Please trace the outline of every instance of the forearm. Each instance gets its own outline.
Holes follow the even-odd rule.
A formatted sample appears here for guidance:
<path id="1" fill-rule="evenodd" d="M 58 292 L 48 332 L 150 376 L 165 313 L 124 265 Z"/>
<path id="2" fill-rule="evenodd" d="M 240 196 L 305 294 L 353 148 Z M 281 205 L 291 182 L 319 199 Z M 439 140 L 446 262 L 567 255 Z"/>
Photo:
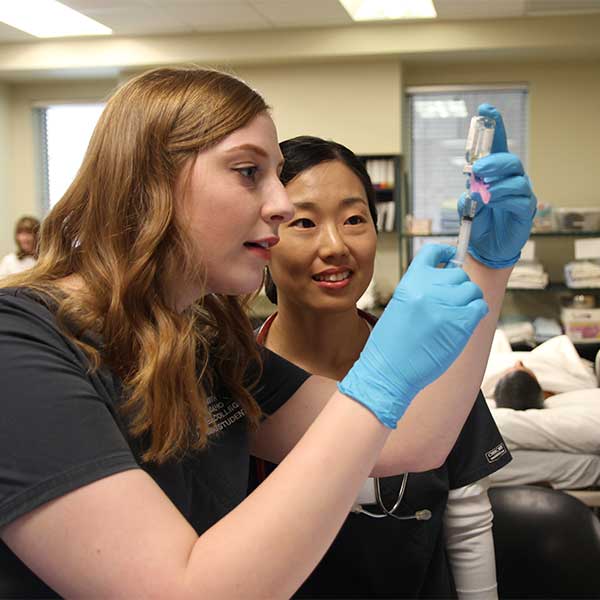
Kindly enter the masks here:
<path id="1" fill-rule="evenodd" d="M 348 514 L 356 495 L 382 448 L 389 431 L 364 407 L 336 392 L 303 437 L 273 473 L 238 507 L 199 538 L 188 562 L 189 589 L 203 590 L 208 598 L 289 598 L 314 568 L 327 550 Z M 211 578 L 212 587 L 206 588 L 207 573 L 220 573 L 219 577 Z"/>
<path id="2" fill-rule="evenodd" d="M 472 407 L 480 387 L 501 308 L 506 286 L 511 269 L 491 269 L 468 257 L 465 267 L 471 279 L 481 287 L 489 307 L 489 313 L 478 325 L 462 353 L 446 372 L 417 395 L 387 442 L 374 474 L 380 476 L 398 475 L 400 463 L 405 462 L 405 456 L 422 456 L 422 463 L 416 465 L 415 471 L 422 471 L 437 467 L 442 464 L 453 446 Z M 411 449 L 410 444 L 418 444 L 418 448 Z"/>
<path id="3" fill-rule="evenodd" d="M 99 479 L 43 504 L 0 529 L 0 535 L 12 551 L 33 571 L 62 597 L 149 598 L 189 599 L 289 598 L 314 568 L 328 548 L 347 515 L 359 489 L 381 450 L 389 431 L 364 407 L 337 392 L 300 441 L 278 468 L 253 494 L 199 537 L 148 473 L 140 469 L 130 469 Z"/>

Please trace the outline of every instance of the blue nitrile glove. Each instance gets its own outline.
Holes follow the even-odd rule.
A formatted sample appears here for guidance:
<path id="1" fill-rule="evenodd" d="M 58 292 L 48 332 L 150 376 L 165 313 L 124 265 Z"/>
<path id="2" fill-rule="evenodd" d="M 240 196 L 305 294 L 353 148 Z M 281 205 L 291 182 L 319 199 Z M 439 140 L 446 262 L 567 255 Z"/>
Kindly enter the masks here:
<path id="1" fill-rule="evenodd" d="M 529 178 L 525 175 L 521 162 L 517 156 L 508 152 L 505 129 L 502 118 L 497 109 L 488 104 L 481 104 L 478 109 L 479 115 L 495 119 L 496 125 L 491 154 L 476 161 L 473 166 L 473 175 L 488 185 L 492 197 L 486 206 L 475 192 L 473 196 L 477 201 L 477 210 L 472 225 L 471 235 L 468 251 L 478 261 L 492 268 L 502 268 L 510 266 L 517 262 L 522 248 L 529 236 L 536 209 L 536 199 L 532 191 Z M 461 216 L 464 203 L 464 194 L 457 204 Z"/>
<path id="2" fill-rule="evenodd" d="M 448 369 L 461 352 L 479 322 L 489 312 L 481 290 L 462 269 L 441 269 L 435 267 L 440 263 L 446 263 L 454 256 L 455 248 L 447 245 L 426 244 L 416 256 L 395 290 L 391 299 L 370 335 L 360 356 L 346 376 L 338 385 L 340 391 L 364 405 L 386 426 L 394 428 L 416 394 Z"/>

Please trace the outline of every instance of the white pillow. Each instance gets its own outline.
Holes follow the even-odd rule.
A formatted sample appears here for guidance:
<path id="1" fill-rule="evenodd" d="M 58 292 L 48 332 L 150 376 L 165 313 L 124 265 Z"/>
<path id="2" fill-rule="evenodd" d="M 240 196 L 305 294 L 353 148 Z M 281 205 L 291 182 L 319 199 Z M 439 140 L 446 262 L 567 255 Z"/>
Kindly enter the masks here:
<path id="1" fill-rule="evenodd" d="M 600 454 L 600 388 L 591 390 L 583 390 L 561 394 L 547 400 L 552 407 L 543 409 L 531 409 L 523 411 L 501 408 L 492 409 L 492 413 L 501 433 L 510 449 L 545 450 L 556 450 L 575 453 Z"/>
<path id="2" fill-rule="evenodd" d="M 600 388 L 594 388 L 567 392 L 551 396 L 545 400 L 544 407 L 549 409 L 570 407 L 574 405 L 589 404 L 591 409 L 600 408 Z"/>

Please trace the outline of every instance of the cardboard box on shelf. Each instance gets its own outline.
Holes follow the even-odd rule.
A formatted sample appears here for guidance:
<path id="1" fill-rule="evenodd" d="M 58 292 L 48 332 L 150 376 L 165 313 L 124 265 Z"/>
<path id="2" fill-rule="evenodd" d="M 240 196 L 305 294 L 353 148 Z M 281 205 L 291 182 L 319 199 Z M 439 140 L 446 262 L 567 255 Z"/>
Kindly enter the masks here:
<path id="1" fill-rule="evenodd" d="M 582 343 L 600 343 L 600 308 L 563 308 L 561 311 L 561 320 L 565 329 L 565 332 L 573 342 Z"/>

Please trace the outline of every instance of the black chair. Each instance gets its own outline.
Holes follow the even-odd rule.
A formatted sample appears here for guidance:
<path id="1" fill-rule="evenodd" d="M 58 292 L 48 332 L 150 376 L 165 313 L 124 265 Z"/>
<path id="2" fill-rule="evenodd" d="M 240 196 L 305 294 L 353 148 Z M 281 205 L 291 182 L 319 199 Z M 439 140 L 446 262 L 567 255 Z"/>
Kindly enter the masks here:
<path id="1" fill-rule="evenodd" d="M 527 485 L 490 488 L 489 494 L 494 516 L 493 527 L 499 598 L 543 598 L 547 599 L 600 598 L 600 521 L 585 504 L 563 492 L 549 488 Z"/>

